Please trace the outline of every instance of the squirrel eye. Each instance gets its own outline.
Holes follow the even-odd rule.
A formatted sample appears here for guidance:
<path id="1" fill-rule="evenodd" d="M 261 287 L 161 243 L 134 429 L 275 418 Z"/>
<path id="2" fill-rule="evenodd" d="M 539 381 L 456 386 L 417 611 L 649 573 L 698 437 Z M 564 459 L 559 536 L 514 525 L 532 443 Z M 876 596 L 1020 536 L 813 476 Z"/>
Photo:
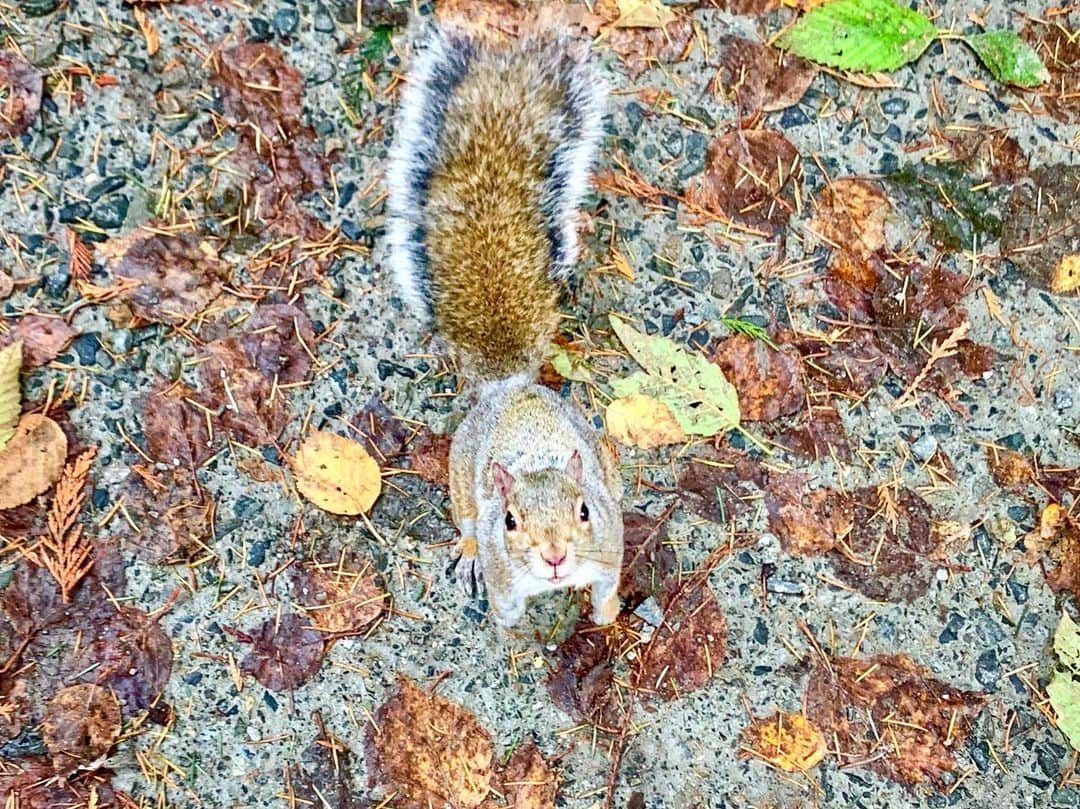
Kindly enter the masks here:
<path id="1" fill-rule="evenodd" d="M 505 518 L 505 527 L 507 531 L 513 531 L 517 529 L 517 523 L 514 517 L 511 512 L 507 511 Z"/>
<path id="2" fill-rule="evenodd" d="M 580 519 L 583 522 L 587 522 L 589 519 L 589 510 L 586 504 L 582 502 L 579 513 Z"/>

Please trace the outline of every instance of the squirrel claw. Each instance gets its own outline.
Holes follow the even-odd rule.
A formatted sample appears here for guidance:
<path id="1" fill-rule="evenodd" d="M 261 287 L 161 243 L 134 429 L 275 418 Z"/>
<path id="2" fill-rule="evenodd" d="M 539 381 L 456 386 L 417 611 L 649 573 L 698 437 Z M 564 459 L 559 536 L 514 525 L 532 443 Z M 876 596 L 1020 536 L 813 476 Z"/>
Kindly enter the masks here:
<path id="1" fill-rule="evenodd" d="M 459 552 L 452 560 L 447 569 L 447 575 L 455 578 L 460 588 L 465 594 L 474 599 L 478 598 L 483 582 L 483 576 L 478 557 Z"/>

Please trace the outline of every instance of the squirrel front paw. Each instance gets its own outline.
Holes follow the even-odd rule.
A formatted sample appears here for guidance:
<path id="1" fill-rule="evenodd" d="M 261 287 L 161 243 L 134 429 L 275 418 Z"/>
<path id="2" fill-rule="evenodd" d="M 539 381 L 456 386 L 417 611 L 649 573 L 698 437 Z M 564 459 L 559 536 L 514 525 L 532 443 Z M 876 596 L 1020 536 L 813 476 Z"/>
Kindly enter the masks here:
<path id="1" fill-rule="evenodd" d="M 595 625 L 606 625 L 615 621 L 619 614 L 620 608 L 617 586 L 606 593 L 602 595 L 598 601 L 594 594 L 593 605 L 592 620 Z"/>
<path id="2" fill-rule="evenodd" d="M 455 578 L 460 588 L 464 593 L 472 598 L 477 598 L 483 584 L 483 575 L 478 556 L 478 548 L 476 539 L 472 537 L 462 537 L 457 545 L 454 556 L 447 569 L 447 574 Z"/>

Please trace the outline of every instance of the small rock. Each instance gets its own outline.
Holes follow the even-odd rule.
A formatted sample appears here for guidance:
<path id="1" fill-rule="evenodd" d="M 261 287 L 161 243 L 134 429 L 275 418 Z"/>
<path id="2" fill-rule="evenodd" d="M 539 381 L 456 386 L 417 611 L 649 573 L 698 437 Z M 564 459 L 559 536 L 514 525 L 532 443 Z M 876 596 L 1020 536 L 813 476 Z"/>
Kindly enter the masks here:
<path id="1" fill-rule="evenodd" d="M 71 223 L 81 219 L 85 220 L 91 215 L 91 205 L 86 202 L 78 201 L 67 204 L 61 207 L 57 214 L 58 220 L 62 223 Z"/>
<path id="2" fill-rule="evenodd" d="M 124 328 L 114 330 L 105 336 L 111 350 L 117 353 L 123 354 L 131 349 L 133 342 L 133 332 L 129 329 Z"/>
<path id="3" fill-rule="evenodd" d="M 683 137 L 682 132 L 678 129 L 671 129 L 663 134 L 661 145 L 666 153 L 672 158 L 677 157 L 681 154 L 683 147 Z"/>
<path id="4" fill-rule="evenodd" d="M 705 135 L 695 131 L 686 136 L 683 149 L 685 160 L 678 173 L 679 179 L 684 180 L 703 172 L 705 167 L 705 158 L 708 142 Z"/>
<path id="5" fill-rule="evenodd" d="M 76 353 L 82 365 L 93 365 L 100 348 L 100 342 L 96 333 L 91 332 L 79 336 L 75 338 L 72 344 L 72 348 Z"/>
<path id="6" fill-rule="evenodd" d="M 692 105 L 685 108 L 686 115 L 704 124 L 707 128 L 712 129 L 716 126 L 716 121 L 706 109 L 700 106 L 694 106 Z"/>
<path id="7" fill-rule="evenodd" d="M 899 97 L 896 97 L 885 100 L 881 105 L 882 111 L 889 115 L 900 115 L 904 113 L 908 110 L 909 104 L 907 100 Z"/>
<path id="8" fill-rule="evenodd" d="M 95 202 L 101 197 L 116 191 L 126 185 L 126 179 L 122 176 L 110 176 L 97 183 L 87 191 L 87 197 L 91 202 Z"/>
<path id="9" fill-rule="evenodd" d="M 1072 408 L 1074 402 L 1073 397 L 1070 391 L 1065 389 L 1056 389 L 1053 395 L 1053 406 L 1059 411 L 1064 411 Z"/>
<path id="10" fill-rule="evenodd" d="M 330 33 L 334 31 L 336 27 L 332 16 L 323 4 L 319 4 L 316 8 L 313 17 L 313 26 L 315 30 L 320 33 Z"/>
<path id="11" fill-rule="evenodd" d="M 811 123 L 810 119 L 798 104 L 785 109 L 781 115 L 780 124 L 780 129 L 787 129 L 799 127 Z"/>
<path id="12" fill-rule="evenodd" d="M 166 348 L 154 354 L 150 364 L 152 369 L 169 381 L 173 381 L 179 379 L 182 368 L 180 359 L 171 349 Z"/>
<path id="13" fill-rule="evenodd" d="M 287 36 L 295 30 L 299 21 L 299 15 L 296 9 L 287 8 L 279 11 L 274 15 L 272 24 L 279 36 Z"/>
<path id="14" fill-rule="evenodd" d="M 1051 805 L 1057 809 L 1075 809 L 1080 806 L 1080 790 L 1073 788 L 1059 787 L 1054 790 L 1051 796 Z"/>
<path id="15" fill-rule="evenodd" d="M 269 542 L 264 539 L 259 539 L 254 542 L 249 549 L 247 560 L 247 564 L 252 567 L 259 567 L 264 563 L 267 550 L 269 546 Z"/>
<path id="16" fill-rule="evenodd" d="M 624 113 L 626 116 L 631 133 L 636 135 L 638 132 L 644 120 L 646 113 L 645 109 L 639 103 L 631 101 L 624 108 Z"/>
<path id="17" fill-rule="evenodd" d="M 21 10 L 27 17 L 41 17 L 53 13 L 60 6 L 61 0 L 23 0 L 18 4 Z"/>
<path id="18" fill-rule="evenodd" d="M 268 42 L 272 37 L 270 23 L 263 19 L 258 17 L 252 17 L 249 21 L 251 32 L 249 40 L 253 42 Z"/>
<path id="19" fill-rule="evenodd" d="M 996 650 L 992 649 L 988 649 L 981 654 L 976 662 L 975 677 L 978 682 L 983 686 L 987 688 L 993 688 L 1001 674 L 1001 666 L 999 662 Z"/>
<path id="20" fill-rule="evenodd" d="M 126 219 L 130 203 L 129 198 L 121 194 L 113 197 L 97 208 L 92 217 L 92 221 L 99 227 L 103 229 L 117 229 L 121 227 Z"/>
<path id="21" fill-rule="evenodd" d="M 916 458 L 923 462 L 927 461 L 934 455 L 938 448 L 938 441 L 934 436 L 928 433 L 924 433 L 921 437 L 914 442 L 911 447 L 912 451 Z"/>
<path id="22" fill-rule="evenodd" d="M 53 299 L 61 299 L 65 297 L 69 286 L 71 278 L 69 268 L 60 268 L 46 276 L 44 280 L 46 293 Z"/>

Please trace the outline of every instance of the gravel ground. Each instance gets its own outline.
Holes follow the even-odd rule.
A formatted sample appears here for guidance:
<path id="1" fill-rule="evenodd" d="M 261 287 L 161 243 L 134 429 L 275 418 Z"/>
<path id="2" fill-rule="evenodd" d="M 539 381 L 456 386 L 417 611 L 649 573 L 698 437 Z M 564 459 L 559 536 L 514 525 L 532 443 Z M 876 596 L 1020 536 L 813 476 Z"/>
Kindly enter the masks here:
<path id="1" fill-rule="evenodd" d="M 1037 524 L 1039 504 L 1000 490 L 988 470 L 987 443 L 1038 455 L 1045 465 L 1080 466 L 1080 334 L 1075 301 L 1039 290 L 1010 262 L 997 260 L 997 237 L 985 234 L 976 249 L 936 252 L 919 206 L 900 198 L 887 224 L 888 241 L 973 278 L 966 305 L 973 339 L 1000 352 L 990 372 L 957 382 L 965 417 L 933 394 L 903 411 L 890 407 L 904 386 L 892 380 L 837 408 L 855 452 L 851 461 L 797 461 L 819 484 L 855 489 L 895 476 L 924 495 L 938 517 L 973 527 L 969 537 L 936 572 L 925 594 L 910 602 L 878 601 L 836 586 L 830 559 L 786 554 L 760 508 L 739 526 L 753 544 L 723 560 L 708 577 L 728 623 L 728 659 L 705 688 L 640 713 L 620 773 L 614 805 L 623 807 L 640 790 L 645 806 L 1080 807 L 1074 753 L 1036 707 L 1029 683 L 1044 683 L 1053 665 L 1049 639 L 1069 596 L 1052 592 L 1038 566 L 1024 564 L 1014 542 Z M 181 198 L 174 210 L 204 215 L 192 186 L 235 141 L 215 130 L 222 108 L 208 56 L 223 46 L 251 40 L 271 42 L 304 77 L 303 119 L 322 148 L 339 150 L 332 180 L 303 197 L 302 208 L 349 243 L 299 295 L 318 332 L 334 327 L 317 348 L 321 369 L 310 384 L 288 392 L 293 417 L 283 435 L 294 439 L 303 421 L 337 430 L 374 393 L 398 414 L 447 432 L 466 406 L 455 382 L 391 290 L 382 269 L 380 170 L 392 125 L 393 99 L 382 93 L 403 61 L 394 53 L 373 77 L 374 99 L 359 90 L 357 44 L 367 41 L 351 3 L 192 3 L 142 7 L 161 33 L 161 50 L 150 58 L 131 5 L 35 2 L 0 8 L 0 29 L 49 80 L 43 111 L 24 134 L 6 141 L 0 215 L 2 267 L 17 283 L 3 310 L 9 326 L 26 311 L 68 313 L 79 337 L 55 362 L 26 376 L 26 400 L 42 399 L 49 383 L 69 376 L 83 393 L 70 418 L 84 442 L 100 446 L 91 518 L 96 521 L 119 499 L 138 459 L 124 435 L 142 441 L 144 400 L 161 376 L 197 382 L 194 341 L 163 324 L 118 329 L 107 305 L 75 307 L 67 226 L 100 245 L 161 211 L 163 187 Z M 369 523 L 334 518 L 296 500 L 272 477 L 260 483 L 240 467 L 249 451 L 230 445 L 199 470 L 199 480 L 216 504 L 214 533 L 196 567 L 152 563 L 134 553 L 118 517 L 99 530 L 125 555 L 127 603 L 161 615 L 176 657 L 164 697 L 176 715 L 166 734 L 153 728 L 120 742 L 106 761 L 116 785 L 147 806 L 285 806 L 283 773 L 315 739 L 314 713 L 357 754 L 351 778 L 358 794 L 369 795 L 362 741 L 366 723 L 403 673 L 423 683 L 446 671 L 438 692 L 475 714 L 501 754 L 531 735 L 563 771 L 562 807 L 599 806 L 609 775 L 608 741 L 555 707 L 545 687 L 552 638 L 575 620 L 577 601 L 560 594 L 534 601 L 524 630 L 503 638 L 442 574 L 452 536 L 444 491 L 408 476 L 393 476 Z M 600 191 L 590 203 L 592 226 L 583 261 L 587 278 L 570 308 L 577 328 L 604 329 L 607 312 L 632 313 L 680 343 L 724 337 L 723 315 L 810 329 L 824 251 L 803 238 L 812 212 L 804 209 L 777 238 L 727 238 L 719 228 L 656 212 L 640 200 Z M 757 715 L 799 710 L 813 653 L 800 621 L 830 653 L 904 653 L 956 688 L 984 691 L 989 699 L 957 759 L 967 777 L 952 792 L 906 788 L 864 768 L 839 769 L 827 761 L 806 780 L 735 756 L 748 707 Z M 1035 167 L 1079 164 L 1077 126 L 1024 110 L 1019 96 L 990 81 L 969 52 L 950 42 L 893 75 L 895 86 L 873 91 L 821 73 L 798 104 L 766 115 L 763 126 L 781 131 L 803 157 L 802 200 L 815 196 L 828 177 L 877 176 L 925 163 L 941 100 L 950 122 L 1006 128 Z M 315 676 L 295 691 L 274 693 L 235 669 L 247 648 L 237 641 L 293 598 L 271 575 L 306 550 L 341 545 L 363 549 L 379 564 L 397 611 L 367 636 L 338 640 Z M 615 91 L 602 169 L 623 160 L 653 185 L 679 190 L 704 169 L 708 142 L 733 128 L 735 108 L 706 89 L 716 69 L 697 46 L 687 60 L 630 77 L 610 51 L 599 60 Z M 670 501 L 682 453 L 625 450 L 626 507 L 657 515 Z M 689 571 L 725 540 L 727 529 L 676 508 L 668 532 L 682 568 Z M 938 5 L 943 21 L 963 27 L 976 11 L 992 26 L 1021 27 L 1027 2 L 946 2 Z M 695 15 L 703 38 L 776 31 L 777 21 L 702 8 Z M 222 259 L 248 284 L 253 253 L 237 239 L 222 245 Z M 955 485 L 935 484 L 922 462 L 939 449 L 951 459 Z M 613 231 L 636 278 L 602 271 Z M 673 93 L 681 115 L 663 114 L 642 101 L 639 90 Z M 220 322 L 236 322 L 248 305 L 240 295 L 211 306 Z M 764 565 L 775 565 L 774 587 L 763 610 L 760 581 Z M 976 290 L 985 285 L 1002 301 L 999 321 Z M 607 373 L 627 372 L 630 365 L 610 356 L 595 361 Z M 584 386 L 566 386 L 591 413 L 597 411 Z M 74 67 L 119 79 L 101 87 Z M 109 283 L 100 258 L 90 280 Z"/>

